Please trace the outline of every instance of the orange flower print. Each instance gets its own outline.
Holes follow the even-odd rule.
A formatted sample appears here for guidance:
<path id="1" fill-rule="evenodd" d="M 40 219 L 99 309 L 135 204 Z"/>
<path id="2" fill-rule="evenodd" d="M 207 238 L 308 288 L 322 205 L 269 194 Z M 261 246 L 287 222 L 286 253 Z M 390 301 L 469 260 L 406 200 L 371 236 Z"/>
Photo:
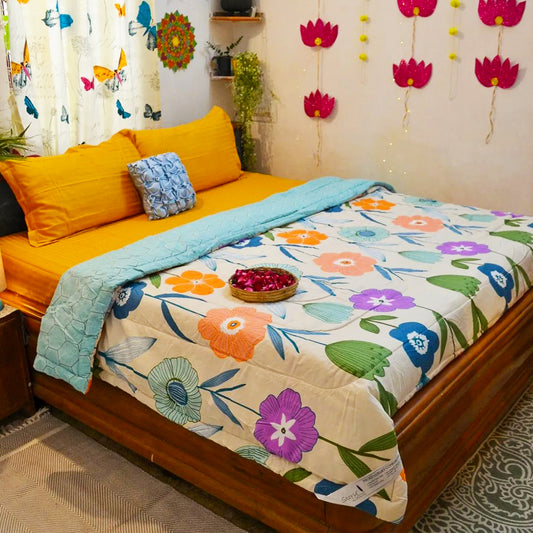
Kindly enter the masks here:
<path id="1" fill-rule="evenodd" d="M 327 239 L 327 235 L 324 234 L 317 231 L 311 230 L 298 229 L 287 232 L 279 233 L 276 235 L 283 238 L 290 244 L 299 244 L 316 245 L 320 244 L 320 241 Z"/>
<path id="2" fill-rule="evenodd" d="M 435 232 L 440 230 L 444 228 L 442 220 L 434 218 L 416 215 L 414 216 L 400 216 L 393 220 L 394 224 L 402 227 L 407 229 L 411 229 L 426 232 Z"/>
<path id="3" fill-rule="evenodd" d="M 393 203 L 384 200 L 376 199 L 372 198 L 365 198 L 351 203 L 352 207 L 359 207 L 364 210 L 375 210 L 388 211 L 397 204 Z"/>
<path id="4" fill-rule="evenodd" d="M 266 325 L 272 321 L 271 315 L 260 312 L 253 308 L 243 307 L 237 307 L 232 309 L 222 308 L 209 310 L 205 317 L 198 322 L 198 330 L 202 337 L 209 341 L 210 347 L 218 358 L 225 358 L 230 356 L 239 361 L 247 361 L 253 357 L 255 346 L 264 339 L 266 331 Z"/>
<path id="5" fill-rule="evenodd" d="M 358 253 L 350 252 L 343 252 L 339 253 L 326 253 L 313 260 L 315 263 L 319 265 L 322 270 L 326 272 L 338 272 L 344 275 L 353 276 L 359 276 L 372 271 L 377 261 L 370 257 L 364 256 Z"/>
<path id="6" fill-rule="evenodd" d="M 215 288 L 221 288 L 225 286 L 225 282 L 220 279 L 217 275 L 209 273 L 207 274 L 192 270 L 183 271 L 180 276 L 174 276 L 166 279 L 166 283 L 173 285 L 172 290 L 179 293 L 183 293 L 190 292 L 196 295 L 207 295 L 213 293 Z"/>

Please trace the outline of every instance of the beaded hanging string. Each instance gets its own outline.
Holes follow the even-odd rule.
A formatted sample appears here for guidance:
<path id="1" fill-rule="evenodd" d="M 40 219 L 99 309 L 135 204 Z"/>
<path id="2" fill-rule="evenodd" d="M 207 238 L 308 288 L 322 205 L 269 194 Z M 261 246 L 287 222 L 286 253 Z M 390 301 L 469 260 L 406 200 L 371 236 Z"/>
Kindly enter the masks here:
<path id="1" fill-rule="evenodd" d="M 492 88 L 489 115 L 489 130 L 485 138 L 485 143 L 488 144 L 493 136 L 495 124 L 495 105 L 496 91 L 498 87 L 504 89 L 511 88 L 515 83 L 519 70 L 519 64 L 511 65 L 509 57 L 502 61 L 501 55 L 504 26 L 511 27 L 516 25 L 521 21 L 526 5 L 525 1 L 508 0 L 507 2 L 496 2 L 489 0 L 479 0 L 478 9 L 479 18 L 486 26 L 498 26 L 497 47 L 497 55 L 491 60 L 485 56 L 483 61 L 477 58 L 475 64 L 475 74 L 481 84 L 488 88 Z"/>
<path id="2" fill-rule="evenodd" d="M 327 118 L 333 110 L 335 103 L 335 99 L 326 94 L 322 94 L 320 90 L 322 74 L 321 69 L 321 48 L 329 48 L 336 40 L 338 33 L 338 25 L 332 26 L 330 22 L 324 23 L 320 17 L 321 9 L 321 1 L 317 0 L 317 18 L 316 22 L 309 21 L 306 26 L 300 24 L 300 31 L 302 40 L 305 45 L 312 48 L 318 48 L 317 52 L 316 82 L 317 90 L 304 97 L 304 110 L 309 117 L 316 119 L 317 139 L 317 147 L 315 155 L 315 163 L 317 167 L 321 165 L 322 138 L 321 119 Z"/>
<path id="3" fill-rule="evenodd" d="M 406 89 L 404 96 L 404 114 L 402 120 L 402 127 L 407 133 L 410 113 L 409 104 L 409 100 L 410 92 L 412 87 L 419 89 L 425 86 L 428 82 L 432 73 L 432 63 L 425 65 L 424 61 L 417 62 L 414 58 L 415 53 L 416 35 L 416 26 L 418 17 L 427 17 L 433 14 L 438 0 L 397 0 L 398 6 L 401 12 L 405 17 L 412 18 L 411 47 L 411 58 L 407 61 L 402 59 L 398 65 L 393 64 L 393 76 L 397 85 Z"/>
<path id="4" fill-rule="evenodd" d="M 363 0 L 363 12 L 359 18 L 361 25 L 359 39 L 362 47 L 361 50 L 362 50 L 358 57 L 361 62 L 361 82 L 366 85 L 366 65 L 368 61 L 368 37 L 366 28 L 370 20 L 370 18 L 368 14 L 369 10 L 368 5 L 368 0 Z"/>
<path id="5" fill-rule="evenodd" d="M 458 44 L 458 36 L 459 32 L 458 27 L 458 11 L 461 5 L 460 0 L 451 0 L 450 5 L 452 9 L 452 24 L 448 31 L 451 42 L 451 51 L 448 56 L 451 62 L 450 73 L 449 99 L 455 99 L 457 83 L 457 61 L 459 57 L 457 52 Z"/>

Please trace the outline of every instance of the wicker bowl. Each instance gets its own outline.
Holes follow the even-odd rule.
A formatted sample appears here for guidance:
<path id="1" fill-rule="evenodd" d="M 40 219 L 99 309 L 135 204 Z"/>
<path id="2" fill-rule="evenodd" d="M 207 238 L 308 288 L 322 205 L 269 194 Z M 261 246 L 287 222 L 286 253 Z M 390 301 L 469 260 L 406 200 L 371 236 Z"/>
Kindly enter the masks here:
<path id="1" fill-rule="evenodd" d="M 287 270 L 281 268 L 259 267 L 256 267 L 245 270 L 262 271 L 272 271 L 276 273 L 290 276 L 295 281 L 290 285 L 280 289 L 260 291 L 249 291 L 239 288 L 234 285 L 234 275 L 228 280 L 232 296 L 247 302 L 266 302 L 264 303 L 280 301 L 288 298 L 294 295 L 296 291 L 298 283 L 298 278 L 293 274 Z"/>

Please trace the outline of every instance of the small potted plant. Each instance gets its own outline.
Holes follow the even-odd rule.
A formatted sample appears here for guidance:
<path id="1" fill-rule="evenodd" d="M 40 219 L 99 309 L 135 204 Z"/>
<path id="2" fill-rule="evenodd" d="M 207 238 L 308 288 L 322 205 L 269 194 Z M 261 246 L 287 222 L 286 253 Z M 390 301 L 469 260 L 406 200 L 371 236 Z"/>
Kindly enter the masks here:
<path id="1" fill-rule="evenodd" d="M 254 114 L 262 100 L 263 94 L 263 75 L 262 68 L 256 52 L 246 51 L 235 56 L 234 61 L 233 96 L 233 100 L 241 132 L 243 167 L 248 170 L 253 170 L 256 160 L 254 143 L 251 132 L 251 127 Z"/>
<path id="2" fill-rule="evenodd" d="M 212 59 L 214 67 L 214 72 L 216 76 L 232 76 L 233 72 L 232 65 L 232 57 L 231 52 L 242 40 L 243 36 L 240 36 L 237 40 L 228 45 L 224 49 L 209 41 L 207 43 L 210 49 L 214 50 L 214 55 Z"/>
<path id="3" fill-rule="evenodd" d="M 10 132 L 4 131 L 0 131 L 0 160 L 11 159 L 19 157 L 27 150 L 25 134 L 29 126 L 28 126 L 19 134 L 14 134 L 11 130 Z"/>

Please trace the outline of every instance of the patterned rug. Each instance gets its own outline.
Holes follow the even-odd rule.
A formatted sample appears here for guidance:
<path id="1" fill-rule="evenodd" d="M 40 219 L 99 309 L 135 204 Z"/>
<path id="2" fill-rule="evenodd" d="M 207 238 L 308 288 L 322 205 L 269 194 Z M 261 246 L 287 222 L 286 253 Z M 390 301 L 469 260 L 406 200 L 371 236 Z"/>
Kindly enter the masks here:
<path id="1" fill-rule="evenodd" d="M 0 431 L 0 533 L 143 533 L 200 532 L 243 533 L 241 529 L 155 478 L 68 424 L 53 416 L 46 409 L 23 424 Z"/>
<path id="2" fill-rule="evenodd" d="M 533 388 L 532 386 L 514 409 L 491 435 L 481 448 L 428 510 L 413 529 L 412 533 L 533 533 Z"/>

